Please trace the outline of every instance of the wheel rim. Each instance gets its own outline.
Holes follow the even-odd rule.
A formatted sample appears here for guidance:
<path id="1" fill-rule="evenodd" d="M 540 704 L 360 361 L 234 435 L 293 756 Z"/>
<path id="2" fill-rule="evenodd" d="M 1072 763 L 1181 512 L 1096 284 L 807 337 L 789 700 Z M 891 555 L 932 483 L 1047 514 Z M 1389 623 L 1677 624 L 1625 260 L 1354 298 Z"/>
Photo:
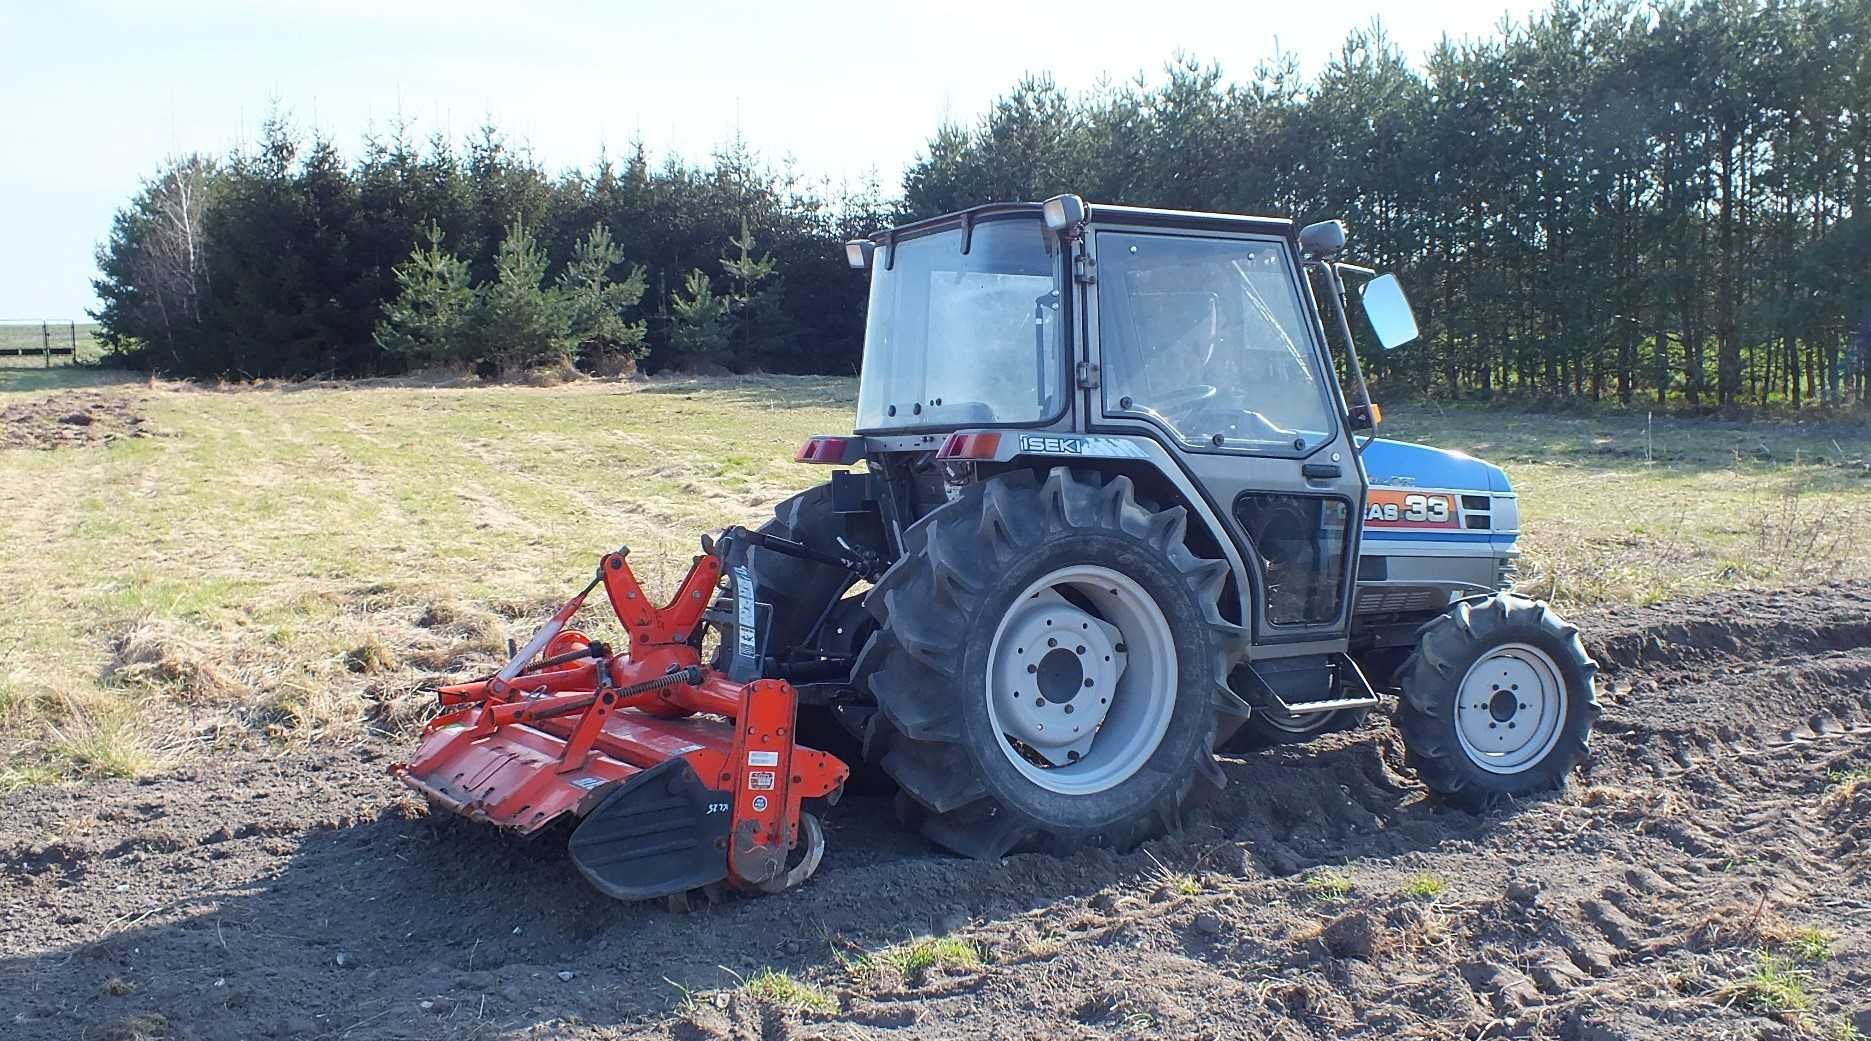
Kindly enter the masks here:
<path id="1" fill-rule="evenodd" d="M 1306 734 L 1322 729 L 1337 718 L 1337 711 L 1319 712 L 1297 714 L 1257 708 L 1253 715 L 1271 728 L 1287 734 L 1300 735 Z"/>
<path id="2" fill-rule="evenodd" d="M 1461 682 L 1455 710 L 1456 733 L 1465 754 L 1479 768 L 1495 774 L 1517 774 L 1537 766 L 1557 744 L 1566 714 L 1568 691 L 1553 657 L 1531 645 L 1515 643 L 1494 648 L 1471 666 Z"/>
<path id="3" fill-rule="evenodd" d="M 1071 796 L 1107 791 L 1135 774 L 1161 744 L 1173 713 L 1179 674 L 1170 625 L 1153 597 L 1127 576 L 1099 565 L 1075 565 L 1055 570 L 1031 584 L 1016 598 L 999 625 L 989 649 L 986 691 L 988 715 L 1004 755 L 1025 777 L 1047 790 Z"/>

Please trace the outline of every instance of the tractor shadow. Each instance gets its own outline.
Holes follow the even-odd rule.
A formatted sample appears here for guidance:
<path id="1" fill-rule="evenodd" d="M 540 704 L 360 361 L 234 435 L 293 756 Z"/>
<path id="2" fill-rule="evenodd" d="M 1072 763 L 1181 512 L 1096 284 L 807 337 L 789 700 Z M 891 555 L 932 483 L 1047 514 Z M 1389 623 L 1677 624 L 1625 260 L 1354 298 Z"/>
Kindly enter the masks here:
<path id="1" fill-rule="evenodd" d="M 462 820 L 421 816 L 401 799 L 372 814 L 288 834 L 241 834 L 154 852 L 130 843 L 83 858 L 0 864 L 0 873 L 56 871 L 58 899 L 26 911 L 69 932 L 37 953 L 0 958 L 0 1009 L 15 1023 L 8 1037 L 120 1037 L 138 1015 L 179 1037 L 224 1041 L 251 1037 L 440 1038 L 498 1036 L 545 1024 L 632 1028 L 667 1020 L 698 992 L 733 989 L 765 967 L 836 986 L 853 958 L 921 936 L 991 931 L 1030 913 L 1075 915 L 1100 892 L 1149 892 L 1165 872 L 1211 873 L 1246 884 L 1366 857 L 1385 857 L 1483 835 L 1493 820 L 1440 809 L 1391 775 L 1379 742 L 1366 736 L 1224 761 L 1230 790 L 1191 816 L 1181 834 L 1123 855 L 1095 849 L 1064 858 L 1023 854 L 988 863 L 951 857 L 898 828 L 889 798 L 852 798 L 824 814 L 829 852 L 816 878 L 796 891 L 762 898 L 729 898 L 681 915 L 658 903 L 619 904 L 589 889 L 552 836 L 521 842 Z"/>

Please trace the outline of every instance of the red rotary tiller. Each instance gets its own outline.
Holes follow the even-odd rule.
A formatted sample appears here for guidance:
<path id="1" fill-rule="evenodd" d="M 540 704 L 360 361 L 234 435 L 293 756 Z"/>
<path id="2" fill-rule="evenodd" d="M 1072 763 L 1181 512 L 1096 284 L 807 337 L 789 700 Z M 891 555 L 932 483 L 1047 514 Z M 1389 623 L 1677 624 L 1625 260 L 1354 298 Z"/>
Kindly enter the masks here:
<path id="1" fill-rule="evenodd" d="M 762 534 L 732 528 L 696 560 L 671 603 L 659 609 L 647 600 L 621 549 L 602 558 L 597 575 L 492 677 L 440 689 L 444 712 L 429 723 L 414 757 L 390 771 L 436 805 L 529 836 L 569 813 L 580 819 L 568 843 L 573 862 L 596 888 L 619 899 L 684 898 L 689 891 L 721 883 L 773 892 L 802 883 L 817 867 L 825 845 L 818 823 L 800 807 L 808 797 L 836 800 L 850 771 L 839 758 L 794 743 L 797 694 L 788 681 L 754 678 L 759 672 L 753 625 L 740 625 L 725 675 L 700 660 L 703 620 L 727 567 L 737 618 L 751 621 L 754 591 L 744 564 L 747 543 L 780 542 Z M 589 594 L 601 584 L 629 639 L 628 652 L 620 653 L 569 625 Z"/>

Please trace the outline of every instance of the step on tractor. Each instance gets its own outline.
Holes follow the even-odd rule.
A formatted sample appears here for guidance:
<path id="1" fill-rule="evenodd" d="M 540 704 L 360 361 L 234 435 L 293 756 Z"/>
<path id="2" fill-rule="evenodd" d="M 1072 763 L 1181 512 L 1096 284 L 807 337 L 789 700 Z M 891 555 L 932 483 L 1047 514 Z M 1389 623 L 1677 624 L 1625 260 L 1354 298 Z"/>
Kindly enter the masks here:
<path id="1" fill-rule="evenodd" d="M 1096 205 L 1066 194 L 1041 203 L 993 204 L 896 227 L 846 246 L 871 283 L 854 433 L 811 437 L 796 459 L 832 468 L 828 480 L 786 500 L 759 529 L 734 527 L 709 540 L 667 606 L 649 603 L 621 549 L 602 558 L 590 583 L 495 675 L 440 690 L 443 708 L 398 776 L 439 806 L 528 835 L 564 823 L 576 868 L 611 896 L 684 900 L 697 889 L 785 890 L 812 875 L 825 847 L 813 810 L 836 803 L 853 771 L 894 788 L 899 817 L 939 846 L 970 857 L 1128 846 L 1178 828 L 1191 806 L 1226 783 L 1216 760 L 1359 725 L 1371 708 L 1392 703 L 1410 768 L 1441 799 L 1470 810 L 1556 787 L 1583 758 L 1597 712 L 1593 665 L 1574 629 L 1543 604 L 1513 595 L 1519 504 L 1502 470 L 1465 455 L 1380 438 L 1356 343 L 1393 348 L 1417 338 L 1415 318 L 1395 277 L 1346 262 L 1344 224 Z M 618 649 L 575 628 L 574 614 L 601 586 L 629 642 Z"/>

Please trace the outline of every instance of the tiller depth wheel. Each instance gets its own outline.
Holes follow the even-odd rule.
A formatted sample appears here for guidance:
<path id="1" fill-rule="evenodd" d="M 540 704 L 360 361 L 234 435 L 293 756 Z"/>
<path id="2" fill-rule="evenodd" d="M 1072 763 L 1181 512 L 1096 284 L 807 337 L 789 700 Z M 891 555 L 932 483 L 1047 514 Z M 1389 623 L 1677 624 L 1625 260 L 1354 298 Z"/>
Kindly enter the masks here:
<path id="1" fill-rule="evenodd" d="M 721 882 L 771 893 L 803 882 L 815 870 L 823 851 L 822 831 L 800 808 L 806 798 L 836 800 L 850 771 L 837 757 L 794 743 L 797 692 L 783 680 L 754 678 L 739 682 L 701 663 L 698 632 L 731 552 L 727 539 L 696 560 L 670 604 L 658 610 L 646 599 L 621 549 L 604 557 L 592 582 L 570 600 L 497 674 L 439 690 L 444 712 L 429 723 L 413 758 L 390 771 L 433 804 L 525 835 L 569 814 L 581 819 L 568 844 L 575 865 L 597 889 L 619 899 L 658 899 Z M 601 584 L 629 639 L 628 652 L 618 653 L 569 626 L 589 594 Z"/>

